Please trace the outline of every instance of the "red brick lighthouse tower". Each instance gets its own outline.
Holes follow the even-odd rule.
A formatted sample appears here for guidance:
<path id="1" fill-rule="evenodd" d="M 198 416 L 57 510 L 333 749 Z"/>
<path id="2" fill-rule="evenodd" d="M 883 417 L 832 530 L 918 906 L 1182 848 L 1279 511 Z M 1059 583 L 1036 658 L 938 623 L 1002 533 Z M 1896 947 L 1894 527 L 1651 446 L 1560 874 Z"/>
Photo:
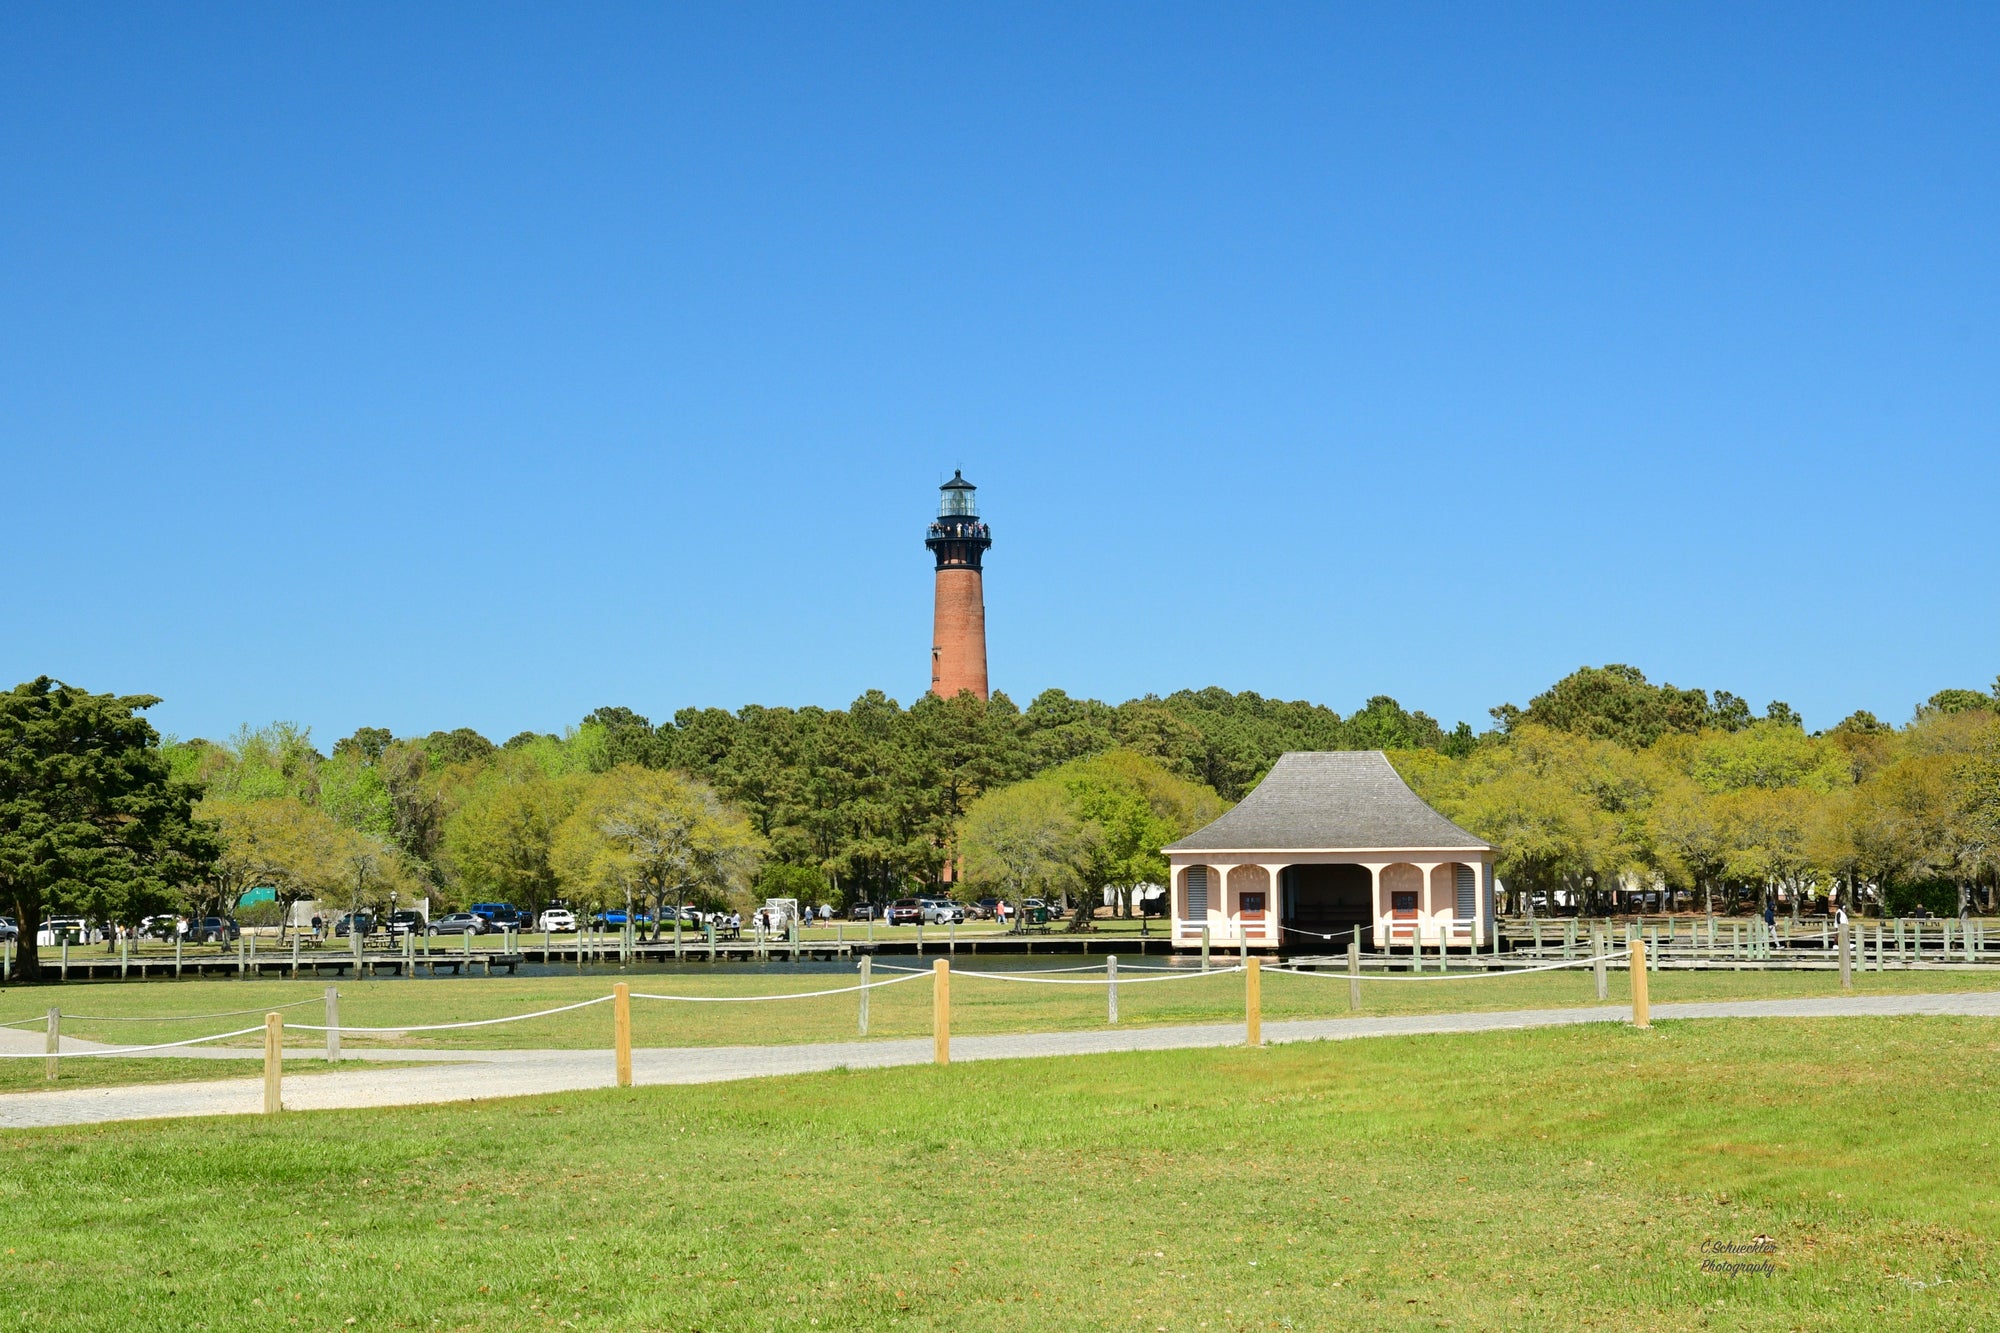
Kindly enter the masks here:
<path id="1" fill-rule="evenodd" d="M 952 480 L 942 485 L 939 516 L 929 527 L 926 543 L 936 560 L 934 635 L 931 656 L 931 692 L 949 699 L 967 689 L 983 701 L 989 696 L 982 579 L 982 557 L 991 543 L 989 528 L 977 516 L 974 498 L 976 488 L 955 471 Z"/>

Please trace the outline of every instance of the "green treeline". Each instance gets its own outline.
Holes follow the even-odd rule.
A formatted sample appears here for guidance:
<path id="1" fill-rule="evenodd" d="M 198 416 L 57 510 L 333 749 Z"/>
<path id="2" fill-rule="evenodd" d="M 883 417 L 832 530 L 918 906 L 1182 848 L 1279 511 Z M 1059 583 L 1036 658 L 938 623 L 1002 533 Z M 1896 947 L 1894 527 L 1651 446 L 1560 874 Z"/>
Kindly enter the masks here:
<path id="1" fill-rule="evenodd" d="M 1632 894 L 1671 894 L 1658 907 L 1727 910 L 1774 901 L 1795 913 L 1808 899 L 1838 896 L 1856 909 L 1947 914 L 1994 906 L 2000 859 L 2000 680 L 1989 693 L 1952 688 L 1935 694 L 1900 728 L 1858 711 L 1824 733 L 1807 734 L 1792 708 L 1774 701 L 1760 718 L 1733 695 L 1653 685 L 1634 667 L 1580 669 L 1522 708 L 1493 709 L 1499 727 L 1461 757 L 1414 751 L 1391 755 L 1406 779 L 1435 806 L 1498 848 L 1497 866 L 1518 911 L 1529 896 L 1605 910 L 1632 905 Z"/>
<path id="2" fill-rule="evenodd" d="M 923 697 L 908 708 L 873 690 L 845 709 L 798 708 L 686 709 L 659 725 L 625 707 L 602 707 L 562 734 L 523 733 L 499 745 L 465 728 L 405 739 L 367 727 L 319 752 L 306 731 L 286 723 L 241 732 L 224 742 L 189 740 L 166 748 L 176 775 L 205 790 L 204 817 L 225 823 L 258 802 L 271 820 L 315 810 L 345 834 L 396 854 L 359 877 L 367 893 L 427 885 L 454 904 L 490 897 L 537 904 L 558 896 L 556 870 L 530 846 L 559 826 L 590 778 L 627 766 L 682 774 L 717 794 L 757 835 L 767 881 L 816 886 L 806 897 L 845 903 L 897 896 L 942 881 L 966 811 L 980 796 L 1077 760 L 1118 750 L 1143 755 L 1176 777 L 1236 800 L 1288 749 L 1371 748 L 1467 753 L 1477 744 L 1468 727 L 1446 734 L 1434 719 L 1380 696 L 1346 719 L 1326 707 L 1210 688 L 1115 705 L 1045 690 L 1023 711 L 1002 693 L 988 701 Z"/>
<path id="3" fill-rule="evenodd" d="M 1452 730 L 1383 696 L 1345 717 L 1324 706 L 1211 688 L 1110 704 L 1046 690 L 1023 710 L 1003 695 L 899 703 L 872 690 L 846 708 L 687 709 L 658 725 L 626 708 L 602 707 L 560 734 L 522 733 L 499 745 L 467 728 L 408 738 L 365 727 L 322 751 L 305 729 L 280 723 L 217 740 L 162 741 L 140 715 L 155 699 L 94 694 L 42 679 L 0 696 L 0 910 L 29 923 L 53 911 L 127 924 L 159 911 L 229 912 L 249 888 L 272 887 L 279 903 L 315 897 L 338 909 L 428 898 L 438 907 L 501 899 L 534 909 L 559 898 L 578 906 L 716 904 L 759 892 L 847 906 L 938 886 L 954 866 L 979 887 L 1042 892 L 1082 902 L 1159 877 L 1158 848 L 1242 797 L 1285 750 L 1382 748 L 1426 799 L 1498 848 L 1498 870 L 1518 910 L 1530 900 L 1629 906 L 1631 892 L 1673 891 L 1675 903 L 1725 907 L 1845 892 L 1854 905 L 1945 912 L 1993 906 L 2000 851 L 2000 691 L 1940 690 L 1895 726 L 1861 712 L 1815 734 L 1782 702 L 1756 713 L 1734 694 L 1654 684 L 1629 666 L 1579 669 L 1522 705 L 1495 707 L 1490 731 Z"/>

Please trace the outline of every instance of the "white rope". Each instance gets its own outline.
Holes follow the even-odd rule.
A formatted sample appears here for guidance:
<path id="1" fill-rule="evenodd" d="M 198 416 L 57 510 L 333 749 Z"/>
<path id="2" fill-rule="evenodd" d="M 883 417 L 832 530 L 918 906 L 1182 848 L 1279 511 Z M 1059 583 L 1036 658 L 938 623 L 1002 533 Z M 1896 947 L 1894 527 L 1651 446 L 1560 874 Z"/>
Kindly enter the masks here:
<path id="1" fill-rule="evenodd" d="M 1465 971 L 1435 975 L 1404 975 L 1373 973 L 1350 973 L 1343 970 L 1313 971 L 1272 965 L 1264 967 L 1263 971 L 1330 980 L 1357 979 L 1371 981 L 1414 982 L 1452 981 L 1512 976 L 1550 971 L 1592 964 L 1601 960 L 1613 960 L 1628 956 L 1623 950 L 1615 953 L 1588 958 L 1564 961 L 1537 967 L 1510 968 L 1493 971 Z"/>
<path id="2" fill-rule="evenodd" d="M 1203 972 L 1189 969 L 1177 975 L 1136 978 L 1119 977 L 1115 981 L 1109 977 L 1093 979 L 1040 977 L 1003 973 L 987 973 L 954 970 L 951 974 L 954 978 L 964 977 L 1030 984 L 1058 984 L 1099 986 L 1112 984 L 1129 985 L 1190 980 L 1242 972 L 1243 968 L 1239 966 Z"/>
<path id="3" fill-rule="evenodd" d="M 528 1020 L 571 1011 L 609 1002 L 614 997 L 607 995 L 573 1004 L 531 1013 L 490 1019 L 427 1025 L 406 1025 L 379 1027 L 360 1027 L 336 1024 L 336 1030 L 342 1033 L 380 1034 L 448 1030 L 480 1027 Z M 288 1026 L 307 1031 L 329 1031 L 328 1025 L 292 1024 Z"/>
<path id="4" fill-rule="evenodd" d="M 1018 969 L 1018 974 L 1047 974 L 1106 970 L 1102 964 L 1088 964 L 1078 967 Z M 903 972 L 917 974 L 929 974 L 935 969 L 929 968 L 909 968 L 877 962 L 874 966 L 876 970 Z M 956 972 L 955 975 L 970 975 L 963 972 Z"/>
<path id="5" fill-rule="evenodd" d="M 914 972 L 904 976 L 834 989 L 803 993 L 745 996 L 681 996 L 633 992 L 630 998 L 650 1000 L 699 1003 L 759 1002 L 791 1000 L 846 994 L 883 987 L 917 979 L 930 973 Z"/>
<path id="6" fill-rule="evenodd" d="M 61 1013 L 60 1018 L 65 1021 L 90 1022 L 145 1022 L 200 1021 L 210 1019 L 268 1012 L 324 1002 L 324 996 L 315 996 L 309 999 L 248 1009 L 196 1015 L 168 1015 L 125 1017 L 95 1016 Z"/>
<path id="7" fill-rule="evenodd" d="M 1354 926 L 1343 928 L 1333 932 L 1308 931 L 1293 927 L 1281 925 L 1280 929 L 1286 933 L 1310 939 L 1316 939 L 1330 942 L 1346 935 L 1355 935 L 1358 939 L 1358 932 L 1369 927 L 1365 926 Z"/>
<path id="8" fill-rule="evenodd" d="M 0 1053 L 0 1059 L 47 1059 L 59 1054 L 61 1059 L 125 1055 L 149 1051 L 183 1047 L 265 1031 L 263 1024 L 250 1028 L 179 1041 L 140 1046 L 83 1051 L 64 1051 L 57 1053 Z"/>

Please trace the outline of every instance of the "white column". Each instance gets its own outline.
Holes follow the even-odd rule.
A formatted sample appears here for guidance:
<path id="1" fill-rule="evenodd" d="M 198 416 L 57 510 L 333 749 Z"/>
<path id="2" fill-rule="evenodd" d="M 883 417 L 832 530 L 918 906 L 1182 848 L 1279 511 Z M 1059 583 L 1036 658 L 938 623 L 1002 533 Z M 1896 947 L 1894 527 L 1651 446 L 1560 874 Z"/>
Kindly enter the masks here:
<path id="1" fill-rule="evenodd" d="M 1274 944 L 1282 946 L 1282 905 L 1279 886 L 1279 876 L 1285 865 L 1263 865 L 1267 878 L 1267 902 L 1265 938 Z"/>
<path id="2" fill-rule="evenodd" d="M 1185 915 L 1185 868 L 1169 857 L 1169 916 L 1170 934 L 1177 943 L 1184 937 L 1186 920 Z"/>
<path id="3" fill-rule="evenodd" d="M 1217 943 L 1233 939 L 1235 918 L 1229 907 L 1228 875 L 1231 867 L 1210 859 L 1206 863 L 1210 874 L 1209 917 L 1212 939 Z"/>
<path id="4" fill-rule="evenodd" d="M 1373 938 L 1378 952 L 1385 950 L 1387 943 L 1387 909 L 1382 901 L 1381 872 L 1384 867 L 1380 864 L 1365 863 L 1372 879 L 1370 900 L 1373 923 Z"/>
<path id="5" fill-rule="evenodd" d="M 1423 884 L 1416 930 L 1417 940 L 1420 946 L 1424 943 L 1423 932 L 1427 920 L 1436 926 L 1437 937 L 1429 942 L 1434 944 L 1441 940 L 1449 940 L 1449 928 L 1447 918 L 1439 914 L 1436 903 L 1437 893 L 1434 873 L 1440 863 L 1410 862 L 1419 870 Z"/>

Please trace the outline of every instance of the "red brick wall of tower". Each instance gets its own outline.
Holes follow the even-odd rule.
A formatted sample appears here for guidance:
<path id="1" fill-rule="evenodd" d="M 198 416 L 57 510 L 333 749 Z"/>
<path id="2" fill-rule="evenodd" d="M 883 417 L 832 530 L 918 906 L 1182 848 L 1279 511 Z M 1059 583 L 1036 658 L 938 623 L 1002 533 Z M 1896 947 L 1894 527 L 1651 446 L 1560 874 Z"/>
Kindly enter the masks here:
<path id="1" fill-rule="evenodd" d="M 962 690 L 969 690 L 983 701 L 989 696 L 981 570 L 962 567 L 948 567 L 936 571 L 931 691 L 944 698 L 953 698 Z"/>

